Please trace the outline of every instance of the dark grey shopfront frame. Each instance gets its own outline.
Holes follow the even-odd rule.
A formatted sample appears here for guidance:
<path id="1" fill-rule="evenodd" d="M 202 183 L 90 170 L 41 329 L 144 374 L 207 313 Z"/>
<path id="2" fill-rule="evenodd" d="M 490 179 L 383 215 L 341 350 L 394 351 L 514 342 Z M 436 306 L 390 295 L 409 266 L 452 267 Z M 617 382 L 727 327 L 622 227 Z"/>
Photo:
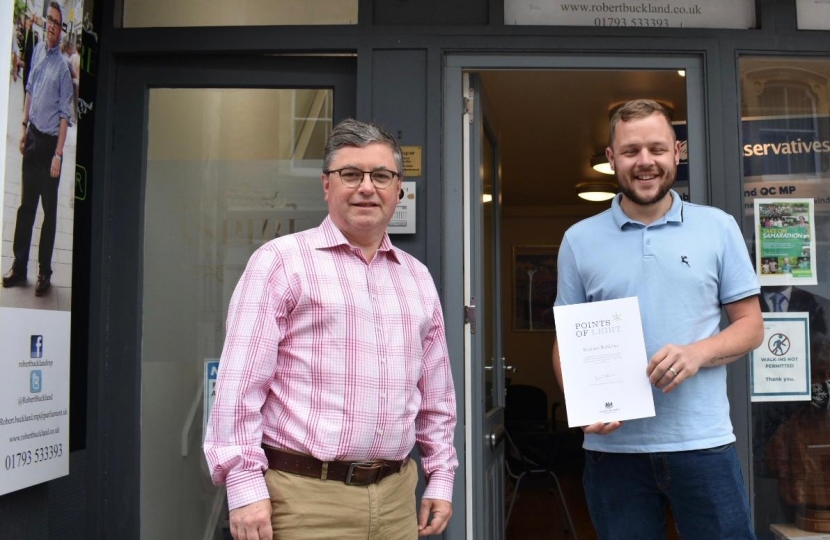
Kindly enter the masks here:
<path id="1" fill-rule="evenodd" d="M 403 130 L 405 143 L 424 146 L 424 177 L 418 180 L 419 232 L 399 244 L 426 262 L 444 295 L 448 325 L 460 326 L 462 300 L 444 280 L 456 266 L 443 259 L 454 251 L 444 246 L 445 234 L 453 231 L 443 196 L 455 180 L 443 171 L 444 109 L 444 64 L 451 54 L 576 54 L 599 53 L 693 55 L 703 60 L 708 192 L 708 202 L 740 217 L 742 202 L 737 64 L 739 54 L 800 55 L 830 55 L 828 32 L 796 31 L 794 2 L 790 0 L 758 0 L 758 30 L 652 30 L 639 35 L 634 29 L 612 29 L 502 26 L 503 1 L 494 0 L 484 9 L 489 22 L 459 26 L 446 26 L 446 9 L 461 11 L 484 2 L 468 0 L 452 3 L 435 0 L 397 3 L 400 13 L 398 25 L 373 25 L 374 1 L 360 0 L 360 24 L 353 27 L 249 27 L 150 29 L 123 29 L 113 25 L 120 2 L 104 2 L 97 76 L 98 92 L 96 107 L 95 161 L 92 174 L 94 204 L 92 241 L 90 320 L 73 321 L 73 339 L 89 338 L 88 446 L 72 459 L 88 465 L 72 469 L 56 490 L 46 484 L 0 498 L 0 528 L 14 538 L 47 538 L 43 516 L 49 516 L 48 530 L 63 532 L 62 538 L 138 538 L 138 487 L 120 494 L 111 479 L 137 463 L 137 389 L 120 401 L 106 395 L 120 364 L 139 363 L 140 357 L 136 348 L 140 325 L 131 307 L 126 313 L 134 321 L 133 329 L 115 333 L 112 322 L 123 316 L 135 291 L 123 290 L 124 277 L 112 274 L 109 264 L 131 248 L 103 242 L 110 217 L 104 201 L 107 191 L 121 188 L 111 156 L 114 126 L 126 120 L 114 115 L 115 69 L 134 56 L 163 56 L 174 54 L 208 58 L 215 53 L 357 53 L 356 116 Z M 85 513 L 61 514 L 53 509 L 65 504 L 63 487 L 86 494 Z M 733 412 L 739 437 L 748 440 L 749 413 Z M 456 500 L 452 531 L 456 532 L 466 519 L 462 499 Z M 124 423 L 126 433 L 107 431 L 109 424 Z M 463 380 L 462 368 L 456 361 L 452 369 L 456 380 Z M 742 386 L 745 378 L 738 374 L 729 380 Z M 464 483 L 464 470 L 459 470 L 458 483 Z M 463 409 L 463 391 L 459 393 L 460 413 Z"/>

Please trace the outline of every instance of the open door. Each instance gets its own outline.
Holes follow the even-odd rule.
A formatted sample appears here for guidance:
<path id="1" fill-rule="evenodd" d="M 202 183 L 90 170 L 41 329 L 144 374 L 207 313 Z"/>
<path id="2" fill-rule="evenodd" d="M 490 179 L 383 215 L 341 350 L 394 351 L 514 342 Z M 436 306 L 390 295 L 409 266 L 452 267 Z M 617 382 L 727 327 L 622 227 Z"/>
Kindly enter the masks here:
<path id="1" fill-rule="evenodd" d="M 504 369 L 508 369 L 502 356 L 501 337 L 499 224 L 500 220 L 500 175 L 498 139 L 492 125 L 488 120 L 486 102 L 479 78 L 472 74 L 464 74 L 464 97 L 466 105 L 464 116 L 464 259 L 465 263 L 464 296 L 466 305 L 465 344 L 465 359 L 470 371 L 471 395 L 472 440 L 468 441 L 472 455 L 473 507 L 481 510 L 480 519 L 473 520 L 473 539 L 500 540 L 504 537 L 504 413 Z"/>

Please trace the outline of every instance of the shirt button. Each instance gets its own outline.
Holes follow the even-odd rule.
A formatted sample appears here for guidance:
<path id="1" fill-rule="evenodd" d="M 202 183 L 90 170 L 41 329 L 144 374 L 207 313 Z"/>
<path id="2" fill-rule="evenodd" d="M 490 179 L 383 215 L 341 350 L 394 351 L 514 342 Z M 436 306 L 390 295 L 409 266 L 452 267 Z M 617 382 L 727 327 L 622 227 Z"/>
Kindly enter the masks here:
<path id="1" fill-rule="evenodd" d="M 381 399 L 386 399 L 386 393 L 382 393 L 380 396 Z"/>
<path id="2" fill-rule="evenodd" d="M 382 435 L 383 434 L 383 430 L 382 429 L 378 429 L 377 432 L 378 435 Z"/>
<path id="3" fill-rule="evenodd" d="M 649 245 L 650 245 L 651 241 L 650 240 L 646 240 L 646 244 Z"/>

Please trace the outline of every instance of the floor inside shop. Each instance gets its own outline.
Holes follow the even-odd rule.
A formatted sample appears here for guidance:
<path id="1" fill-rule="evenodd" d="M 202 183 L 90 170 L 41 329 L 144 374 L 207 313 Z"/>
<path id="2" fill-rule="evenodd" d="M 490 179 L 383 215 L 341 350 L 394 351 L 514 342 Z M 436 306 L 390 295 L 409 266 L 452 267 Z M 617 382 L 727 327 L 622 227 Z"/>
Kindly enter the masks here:
<path id="1" fill-rule="evenodd" d="M 591 523 L 581 482 L 581 472 L 575 471 L 559 475 L 559 480 L 566 499 L 576 531 L 576 537 L 568 530 L 564 512 L 552 478 L 541 474 L 527 476 L 522 482 L 510 520 L 506 528 L 505 540 L 571 540 L 575 538 L 582 540 L 597 540 L 598 537 Z M 679 540 L 670 512 L 667 512 L 667 540 Z M 514 483 L 508 482 L 505 497 L 506 505 L 509 505 Z"/>

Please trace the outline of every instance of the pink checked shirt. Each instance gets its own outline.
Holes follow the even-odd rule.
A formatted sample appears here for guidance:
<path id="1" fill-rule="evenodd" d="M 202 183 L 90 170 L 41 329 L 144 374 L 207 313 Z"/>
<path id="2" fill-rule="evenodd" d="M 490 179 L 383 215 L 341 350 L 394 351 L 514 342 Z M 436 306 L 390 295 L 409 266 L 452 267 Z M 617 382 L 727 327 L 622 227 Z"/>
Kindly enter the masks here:
<path id="1" fill-rule="evenodd" d="M 358 247 L 352 247 L 327 216 L 320 227 L 273 240 L 254 252 L 232 296 L 227 321 L 227 334 L 220 363 L 216 395 L 203 448 L 215 483 L 226 484 L 230 509 L 269 498 L 263 475 L 268 466 L 260 443 L 311 455 L 323 461 L 346 460 L 403 459 L 418 442 L 427 484 L 424 497 L 451 500 L 457 457 L 452 443 L 457 411 L 450 370 L 442 311 L 433 281 L 424 264 L 393 246 L 386 234 L 374 259 L 367 264 Z"/>

